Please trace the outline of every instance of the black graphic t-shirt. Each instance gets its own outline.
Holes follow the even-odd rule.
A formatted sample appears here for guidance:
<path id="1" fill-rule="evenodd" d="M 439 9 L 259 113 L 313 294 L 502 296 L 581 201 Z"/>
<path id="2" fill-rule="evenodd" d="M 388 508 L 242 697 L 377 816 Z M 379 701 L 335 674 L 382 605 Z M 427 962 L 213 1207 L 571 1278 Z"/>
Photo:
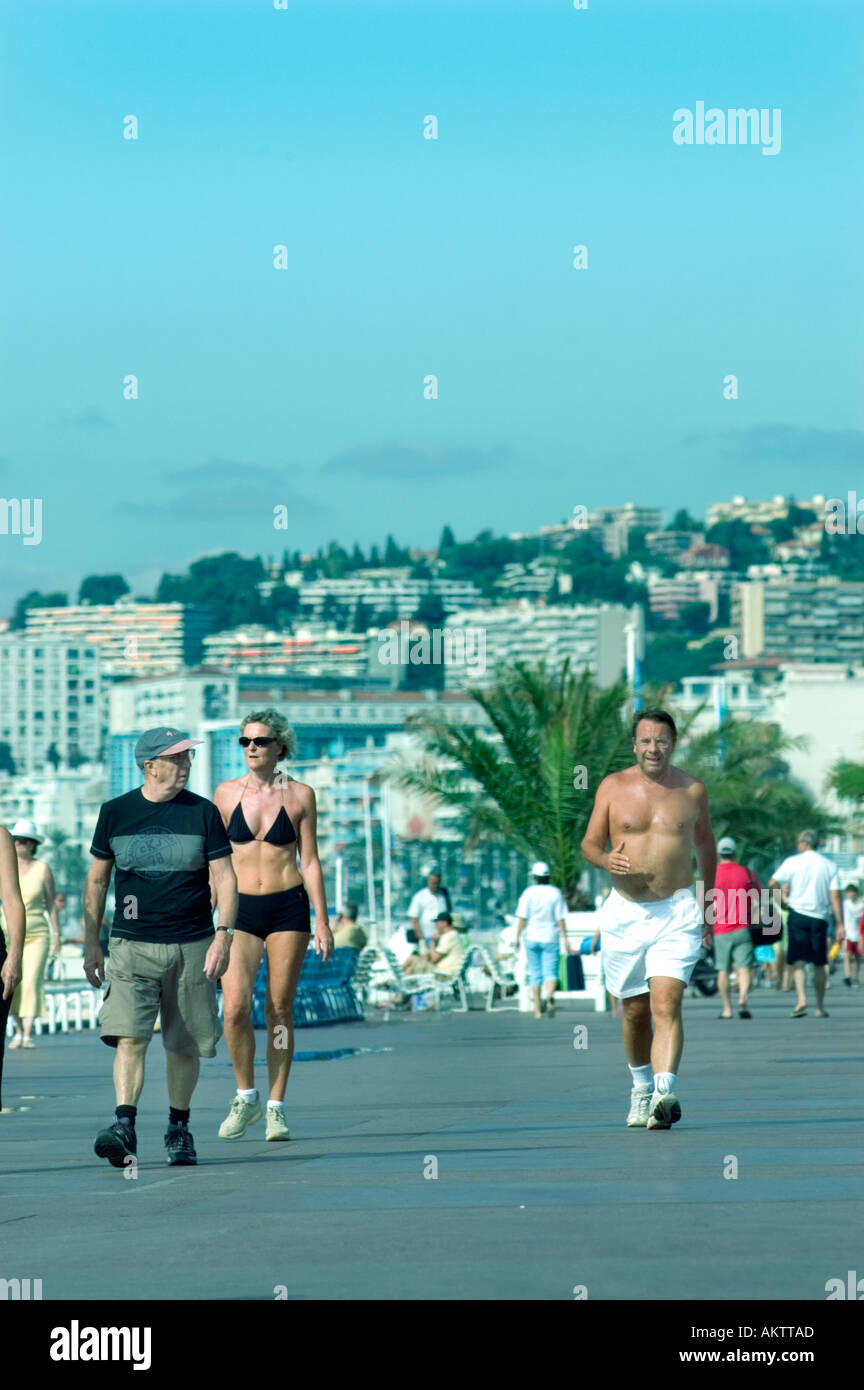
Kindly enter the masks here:
<path id="1" fill-rule="evenodd" d="M 115 908 L 112 935 L 130 940 L 173 942 L 200 940 L 213 932 L 210 900 L 208 862 L 231 854 L 231 847 L 218 810 L 212 802 L 185 789 L 167 802 L 150 802 L 139 788 L 102 804 L 90 851 L 96 858 L 113 859 L 115 866 Z"/>

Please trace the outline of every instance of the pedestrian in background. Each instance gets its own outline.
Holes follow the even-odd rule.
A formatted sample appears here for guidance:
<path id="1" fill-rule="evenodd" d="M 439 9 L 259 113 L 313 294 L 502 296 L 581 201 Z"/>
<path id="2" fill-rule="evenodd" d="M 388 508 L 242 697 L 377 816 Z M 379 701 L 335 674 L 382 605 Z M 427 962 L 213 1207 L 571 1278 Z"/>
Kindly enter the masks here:
<path id="1" fill-rule="evenodd" d="M 749 928 L 751 892 L 762 893 L 758 877 L 735 859 L 736 843 L 731 836 L 723 836 L 717 843 L 719 860 L 716 872 L 713 901 L 715 910 L 713 928 L 715 962 L 718 986 L 723 1006 L 720 1018 L 731 1019 L 733 1015 L 730 998 L 730 970 L 734 969 L 739 998 L 739 1017 L 746 1020 L 752 1017 L 748 1007 L 748 993 L 756 962 L 754 948 Z"/>
<path id="2" fill-rule="evenodd" d="M 12 998 L 20 981 L 25 937 L 25 909 L 20 890 L 17 858 L 11 836 L 5 827 L 0 827 L 0 896 L 2 900 L 5 930 L 0 936 L 0 1108 L 2 1108 L 2 1073 L 7 1021 Z"/>
<path id="3" fill-rule="evenodd" d="M 332 932 L 335 949 L 342 947 L 349 947 L 358 951 L 363 950 L 367 943 L 367 937 L 365 931 L 358 924 L 359 907 L 357 903 L 349 901 L 345 903 L 338 916 Z"/>
<path id="4" fill-rule="evenodd" d="M 861 935 L 862 905 L 857 884 L 851 883 L 846 888 L 843 901 L 845 946 L 844 955 L 844 983 L 848 988 L 858 987 L 859 964 L 861 953 Z"/>
<path id="5" fill-rule="evenodd" d="M 798 853 L 784 860 L 769 882 L 769 888 L 780 887 L 789 904 L 788 925 L 788 965 L 792 970 L 797 996 L 796 1005 L 790 1016 L 794 1018 L 804 1017 L 807 1010 L 806 987 L 806 965 L 813 965 L 813 980 L 817 1006 L 815 1017 L 829 1017 L 823 1006 L 826 978 L 828 922 L 833 915 L 839 940 L 843 935 L 843 913 L 838 872 L 834 861 L 817 852 L 818 833 L 808 828 L 798 835 Z"/>
<path id="6" fill-rule="evenodd" d="M 555 1012 L 554 995 L 558 985 L 559 941 L 561 954 L 567 954 L 566 927 L 566 903 L 560 889 L 551 885 L 549 865 L 539 860 L 532 867 L 533 885 L 523 891 L 516 908 L 517 926 L 517 949 L 524 930 L 526 959 L 533 996 L 535 1019 L 542 1017 L 541 987 L 543 991 L 548 1016 L 553 1017 Z"/>
<path id="7" fill-rule="evenodd" d="M 426 886 L 415 893 L 411 901 L 408 912 L 411 928 L 417 936 L 421 950 L 430 943 L 435 932 L 435 924 L 440 912 L 451 912 L 451 905 L 448 891 L 442 887 L 440 871 L 437 865 L 430 865 L 426 875 L 427 879 Z"/>
<path id="8" fill-rule="evenodd" d="M 46 1015 L 45 976 L 49 952 L 59 957 L 60 943 L 54 880 L 49 865 L 35 857 L 36 849 L 43 839 L 32 820 L 20 819 L 12 828 L 11 834 L 17 858 L 20 888 L 26 916 L 21 981 L 11 1002 L 9 1013 L 16 1031 L 9 1048 L 35 1048 L 32 1033 L 34 1020 Z M 4 935 L 8 932 L 5 911 L 1 918 Z"/>

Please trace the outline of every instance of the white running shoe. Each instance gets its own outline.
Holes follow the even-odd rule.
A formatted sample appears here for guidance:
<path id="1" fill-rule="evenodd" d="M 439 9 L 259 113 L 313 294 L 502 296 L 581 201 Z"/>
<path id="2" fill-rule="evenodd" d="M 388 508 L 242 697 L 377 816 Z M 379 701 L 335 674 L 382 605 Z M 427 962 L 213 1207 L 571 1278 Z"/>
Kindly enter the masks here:
<path id="1" fill-rule="evenodd" d="M 654 1093 L 651 1098 L 646 1128 L 651 1129 L 668 1129 L 681 1118 L 681 1106 L 676 1096 L 672 1092 L 663 1094 Z"/>
<path id="2" fill-rule="evenodd" d="M 247 1103 L 240 1097 L 235 1095 L 228 1115 L 220 1126 L 218 1133 L 222 1139 L 238 1139 L 244 1134 L 248 1126 L 260 1120 L 263 1114 L 259 1097 L 252 1103 Z"/>
<path id="3" fill-rule="evenodd" d="M 268 1106 L 266 1113 L 266 1141 L 287 1141 L 291 1139 L 283 1111 L 274 1107 Z"/>
<path id="4" fill-rule="evenodd" d="M 632 1088 L 630 1109 L 627 1119 L 628 1127 L 646 1126 L 647 1124 L 652 1093 L 652 1087 L 649 1083 L 645 1085 L 636 1085 Z"/>

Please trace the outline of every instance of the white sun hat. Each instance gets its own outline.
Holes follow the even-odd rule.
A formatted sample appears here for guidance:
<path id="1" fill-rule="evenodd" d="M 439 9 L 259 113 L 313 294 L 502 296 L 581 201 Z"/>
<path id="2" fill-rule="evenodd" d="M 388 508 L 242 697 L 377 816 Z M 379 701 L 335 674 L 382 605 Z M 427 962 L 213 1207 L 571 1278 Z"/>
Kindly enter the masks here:
<path id="1" fill-rule="evenodd" d="M 24 818 L 17 820 L 10 832 L 12 838 L 29 839 L 35 841 L 38 845 L 44 838 L 40 834 L 33 820 Z"/>

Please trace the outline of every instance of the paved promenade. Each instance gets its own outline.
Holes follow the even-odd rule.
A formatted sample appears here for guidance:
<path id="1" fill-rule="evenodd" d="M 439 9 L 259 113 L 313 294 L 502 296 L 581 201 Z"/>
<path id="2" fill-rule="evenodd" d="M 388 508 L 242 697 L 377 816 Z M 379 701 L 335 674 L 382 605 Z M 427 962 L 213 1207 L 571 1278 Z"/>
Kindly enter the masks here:
<path id="1" fill-rule="evenodd" d="M 684 1120 L 667 1133 L 625 1128 L 629 1084 L 615 1018 L 560 1009 L 554 1021 L 514 1012 L 391 1015 L 389 1020 L 297 1031 L 297 1052 L 363 1047 L 360 1056 L 295 1062 L 287 1106 L 294 1142 L 267 1145 L 261 1123 L 230 1145 L 215 1134 L 234 1093 L 224 1042 L 215 1061 L 204 1062 L 191 1116 L 200 1166 L 169 1171 L 161 1144 L 168 1112 L 161 1038 L 154 1038 L 138 1122 L 140 1167 L 135 1181 L 93 1156 L 93 1136 L 112 1116 L 111 1051 L 90 1033 L 41 1038 L 36 1051 L 8 1053 L 4 1102 L 29 1109 L 0 1115 L 0 1277 L 42 1278 L 44 1299 L 272 1299 L 279 1285 L 289 1300 L 422 1299 L 571 1300 L 575 1286 L 585 1286 L 590 1300 L 687 1299 L 824 1300 L 827 1279 L 864 1268 L 862 1063 L 864 1059 L 864 991 L 847 991 L 837 975 L 827 998 L 830 1019 L 788 1019 L 792 995 L 758 990 L 751 1021 L 720 1022 L 717 999 L 686 1001 L 686 1055 L 679 1084 Z M 587 1025 L 587 1049 L 572 1047 L 575 1024 Z"/>

